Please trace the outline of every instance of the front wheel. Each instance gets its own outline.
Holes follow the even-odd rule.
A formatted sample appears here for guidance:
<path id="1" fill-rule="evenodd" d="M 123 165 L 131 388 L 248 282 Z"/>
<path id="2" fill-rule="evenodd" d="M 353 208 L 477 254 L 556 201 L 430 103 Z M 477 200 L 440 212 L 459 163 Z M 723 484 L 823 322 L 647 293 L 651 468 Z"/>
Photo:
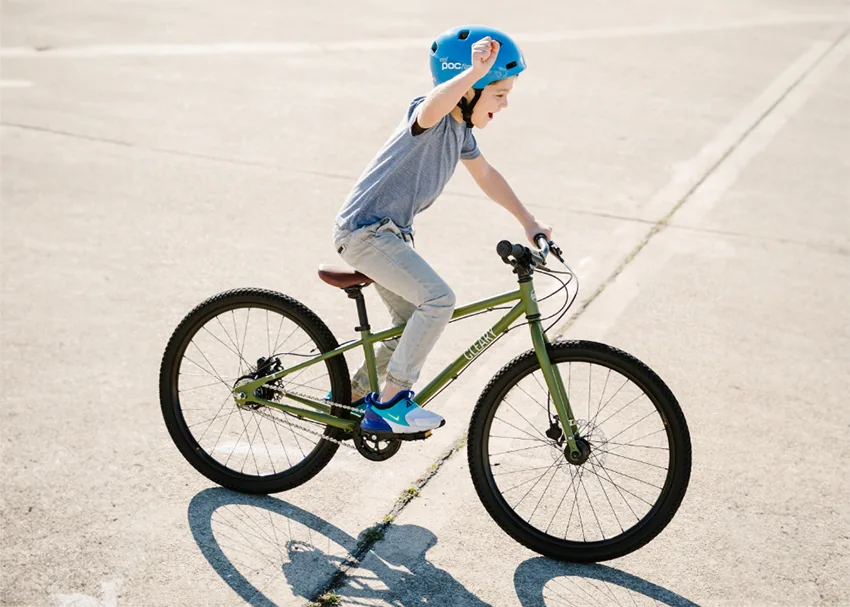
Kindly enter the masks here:
<path id="1" fill-rule="evenodd" d="M 534 350 L 527 351 L 506 365 L 485 388 L 474 410 L 469 430 L 468 457 L 474 486 L 486 510 L 506 533 L 533 551 L 555 559 L 580 562 L 596 562 L 620 557 L 640 548 L 660 533 L 673 517 L 684 496 L 689 480 L 691 465 L 691 443 L 684 415 L 671 391 L 653 371 L 631 355 L 606 345 L 585 340 L 549 344 L 550 361 L 559 371 L 580 431 L 576 441 L 583 455 L 579 463 L 568 460 L 569 450 Z"/>

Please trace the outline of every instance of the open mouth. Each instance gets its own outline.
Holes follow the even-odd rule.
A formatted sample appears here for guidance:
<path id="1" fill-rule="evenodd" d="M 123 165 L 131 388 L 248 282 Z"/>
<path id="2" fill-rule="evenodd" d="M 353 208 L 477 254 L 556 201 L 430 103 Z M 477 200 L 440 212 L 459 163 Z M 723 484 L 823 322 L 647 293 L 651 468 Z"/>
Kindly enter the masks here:
<path id="1" fill-rule="evenodd" d="M 488 112 L 488 115 L 490 119 L 493 119 L 494 115 L 493 112 Z"/>

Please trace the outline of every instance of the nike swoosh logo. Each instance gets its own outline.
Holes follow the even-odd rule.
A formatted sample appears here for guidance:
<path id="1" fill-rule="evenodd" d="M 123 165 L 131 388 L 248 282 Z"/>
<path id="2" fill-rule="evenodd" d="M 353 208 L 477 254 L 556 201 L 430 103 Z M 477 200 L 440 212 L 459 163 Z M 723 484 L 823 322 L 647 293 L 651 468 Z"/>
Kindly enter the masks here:
<path id="1" fill-rule="evenodd" d="M 394 416 L 394 415 L 388 413 L 387 416 L 394 420 L 398 422 L 400 419 L 398 416 Z"/>

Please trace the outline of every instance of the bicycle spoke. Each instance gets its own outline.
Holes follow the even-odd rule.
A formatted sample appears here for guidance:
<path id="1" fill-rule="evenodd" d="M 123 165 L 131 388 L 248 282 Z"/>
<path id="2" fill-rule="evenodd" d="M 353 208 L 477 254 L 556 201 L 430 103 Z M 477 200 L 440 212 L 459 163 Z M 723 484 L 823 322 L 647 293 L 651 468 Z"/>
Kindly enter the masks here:
<path id="1" fill-rule="evenodd" d="M 553 462 L 553 463 L 546 467 L 546 471 L 540 475 L 519 483 L 504 491 L 503 490 L 503 494 L 507 493 L 517 488 L 525 485 L 535 480 L 538 480 L 547 474 L 548 472 L 557 462 Z"/>
<path id="2" fill-rule="evenodd" d="M 544 442 L 539 439 L 535 437 L 530 438 L 520 437 L 503 436 L 491 435 L 490 437 L 491 439 L 496 438 L 502 439 L 517 440 L 533 441 L 538 442 Z"/>
<path id="3" fill-rule="evenodd" d="M 580 511 L 580 507 L 578 504 L 578 486 L 572 483 L 575 499 L 571 508 L 570 513 L 565 531 L 564 538 L 565 540 L 569 530 L 573 513 L 578 508 L 578 513 L 580 525 L 582 532 L 582 536 L 585 541 L 587 540 L 584 534 L 583 520 L 582 522 Z M 583 468 L 579 468 L 577 472 L 577 476 L 580 484 L 583 472 Z"/>
<path id="4" fill-rule="evenodd" d="M 658 412 L 653 409 L 646 415 L 636 422 L 635 422 L 609 439 L 612 440 L 623 434 L 625 432 L 643 421 L 647 418 L 654 414 Z"/>
<path id="5" fill-rule="evenodd" d="M 494 419 L 503 423 L 536 440 L 543 442 L 547 444 L 552 444 L 552 441 L 545 436 L 541 435 L 544 438 L 538 438 L 526 431 L 502 419 L 495 415 Z"/>
<path id="6" fill-rule="evenodd" d="M 558 465 L 558 460 L 554 460 L 552 463 L 543 474 L 539 476 L 534 484 L 523 496 L 516 504 L 511 507 L 516 510 L 522 502 L 539 483 L 542 478 L 546 476 L 553 466 L 555 467 L 555 472 L 557 475 Z"/>
<path id="7" fill-rule="evenodd" d="M 598 425 L 602 425 L 606 422 L 631 405 L 643 396 L 647 396 L 642 393 L 625 405 L 603 421 L 598 423 Z"/>
<path id="8" fill-rule="evenodd" d="M 606 377 L 602 392 L 600 395 L 599 403 L 597 407 L 597 415 L 602 402 L 604 398 L 605 393 L 611 373 L 611 369 L 609 367 Z M 591 421 L 589 410 L 587 419 Z M 594 414 L 594 423 L 597 416 Z"/>
<path id="9" fill-rule="evenodd" d="M 541 467 L 528 468 L 520 470 L 503 472 L 497 472 L 499 473 L 493 472 L 492 475 L 495 476 L 505 476 L 510 474 L 514 474 L 522 472 L 526 472 L 540 470 L 546 468 L 548 469 L 551 466 L 539 466 Z"/>
<path id="10" fill-rule="evenodd" d="M 227 403 L 230 399 L 230 395 L 227 395 L 225 398 L 216 414 L 216 416 L 209 420 L 210 424 L 207 428 L 197 440 L 199 442 L 202 440 L 206 433 L 212 425 L 212 422 L 219 417 L 222 410 Z M 198 425 L 205 422 L 200 422 L 197 424 L 192 425 Z M 193 426 L 189 426 L 190 428 Z"/>
<path id="11" fill-rule="evenodd" d="M 604 531 L 597 515 L 591 499 L 588 492 L 583 480 L 580 483 L 588 500 L 588 504 L 590 507 L 601 533 L 603 540 L 606 539 Z"/>
<path id="12" fill-rule="evenodd" d="M 527 418 L 517 411 L 515 407 L 505 398 L 503 401 L 506 404 L 515 412 L 536 432 L 545 440 L 548 438 L 534 426 Z"/>
<path id="13" fill-rule="evenodd" d="M 626 378 L 623 383 L 605 403 L 605 404 L 600 407 L 594 415 L 592 422 L 595 426 L 596 421 L 603 410 L 608 406 L 624 387 L 631 382 Z"/>
<path id="14" fill-rule="evenodd" d="M 608 494 L 598 475 L 596 477 L 601 489 L 607 500 L 610 506 L 616 520 L 620 528 L 621 533 L 624 533 L 625 531 L 617 515 L 616 510 L 613 505 Z"/>
<path id="15" fill-rule="evenodd" d="M 560 468 L 556 468 L 556 469 L 546 486 L 541 493 L 540 498 L 529 516 L 528 521 L 530 523 L 548 489 L 554 479 L 557 475 L 557 470 Z M 554 461 L 557 462 L 557 460 Z"/>
<path id="16" fill-rule="evenodd" d="M 190 388 L 181 388 L 180 393 L 188 392 L 219 385 L 221 383 L 218 381 L 212 383 L 194 387 Z M 230 394 L 227 395 L 230 397 Z"/>
<path id="17" fill-rule="evenodd" d="M 550 522 L 545 531 L 545 533 L 548 533 L 549 529 L 554 521 L 556 516 L 559 511 L 562 504 L 573 485 L 575 481 L 575 477 L 570 469 L 571 482 L 565 491 L 564 495 L 558 505 L 554 513 Z"/>
<path id="18" fill-rule="evenodd" d="M 543 445 L 540 445 L 532 447 L 522 448 L 498 453 L 489 455 L 491 458 L 500 455 L 504 455 L 509 453 L 513 453 L 521 451 L 524 451 L 532 449 L 538 449 L 544 447 L 549 447 L 548 443 Z"/>
<path id="19" fill-rule="evenodd" d="M 545 412 L 547 413 L 547 419 L 548 417 L 548 410 L 538 401 L 525 390 L 521 385 L 522 384 L 517 384 L 516 388 L 517 387 L 524 393 L 534 402 Z M 533 372 L 531 375 L 532 375 L 533 378 Z"/>
<path id="20" fill-rule="evenodd" d="M 605 480 L 609 482 L 620 490 L 624 491 L 630 495 L 642 501 L 651 507 L 653 505 L 640 496 L 630 491 L 623 486 L 619 485 L 613 481 L 608 473 L 613 471 L 603 466 L 596 464 L 598 466 L 605 472 L 607 476 L 603 477 L 591 469 L 587 470 L 593 474 L 596 474 Z"/>
<path id="21" fill-rule="evenodd" d="M 207 360 L 214 372 L 211 372 L 201 365 L 188 357 L 188 356 L 184 354 L 184 359 L 190 362 L 216 379 L 230 390 L 231 390 L 231 386 L 226 382 L 222 378 L 212 364 Z M 190 342 L 199 352 L 206 360 L 206 358 L 203 353 L 194 342 Z"/>
<path id="22" fill-rule="evenodd" d="M 647 445 L 639 445 L 631 443 L 617 443 L 610 441 L 606 441 L 604 445 L 614 445 L 617 447 L 623 446 L 627 446 L 635 448 L 642 448 L 660 450 L 665 451 L 669 451 L 668 447 L 653 446 Z M 663 428 L 659 430 L 652 433 L 656 434 L 659 432 L 665 431 L 665 429 Z"/>
<path id="23" fill-rule="evenodd" d="M 597 449 L 597 453 L 608 454 L 617 457 L 640 463 L 666 471 L 668 468 L 661 466 L 640 460 L 632 458 L 613 452 L 600 449 Z"/>
<path id="24" fill-rule="evenodd" d="M 666 432 L 666 428 L 664 427 L 649 433 L 634 440 L 636 442 L 657 434 L 661 432 Z M 612 444 L 628 446 L 642 446 L 640 445 L 632 445 L 632 443 L 615 443 L 610 439 L 605 443 Z M 668 448 L 664 447 L 648 447 L 651 448 L 657 448 L 661 449 L 670 450 Z"/>

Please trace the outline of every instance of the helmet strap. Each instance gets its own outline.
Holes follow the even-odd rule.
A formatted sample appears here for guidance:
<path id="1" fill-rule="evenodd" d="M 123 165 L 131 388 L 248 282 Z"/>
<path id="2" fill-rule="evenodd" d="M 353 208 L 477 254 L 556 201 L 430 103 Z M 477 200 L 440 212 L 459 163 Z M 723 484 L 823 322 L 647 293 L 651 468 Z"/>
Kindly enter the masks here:
<path id="1" fill-rule="evenodd" d="M 474 126 L 471 120 L 473 110 L 477 102 L 481 98 L 482 89 L 474 89 L 474 95 L 471 101 L 468 101 L 465 96 L 461 98 L 457 105 L 461 109 L 464 122 L 468 128 L 473 128 Z"/>

